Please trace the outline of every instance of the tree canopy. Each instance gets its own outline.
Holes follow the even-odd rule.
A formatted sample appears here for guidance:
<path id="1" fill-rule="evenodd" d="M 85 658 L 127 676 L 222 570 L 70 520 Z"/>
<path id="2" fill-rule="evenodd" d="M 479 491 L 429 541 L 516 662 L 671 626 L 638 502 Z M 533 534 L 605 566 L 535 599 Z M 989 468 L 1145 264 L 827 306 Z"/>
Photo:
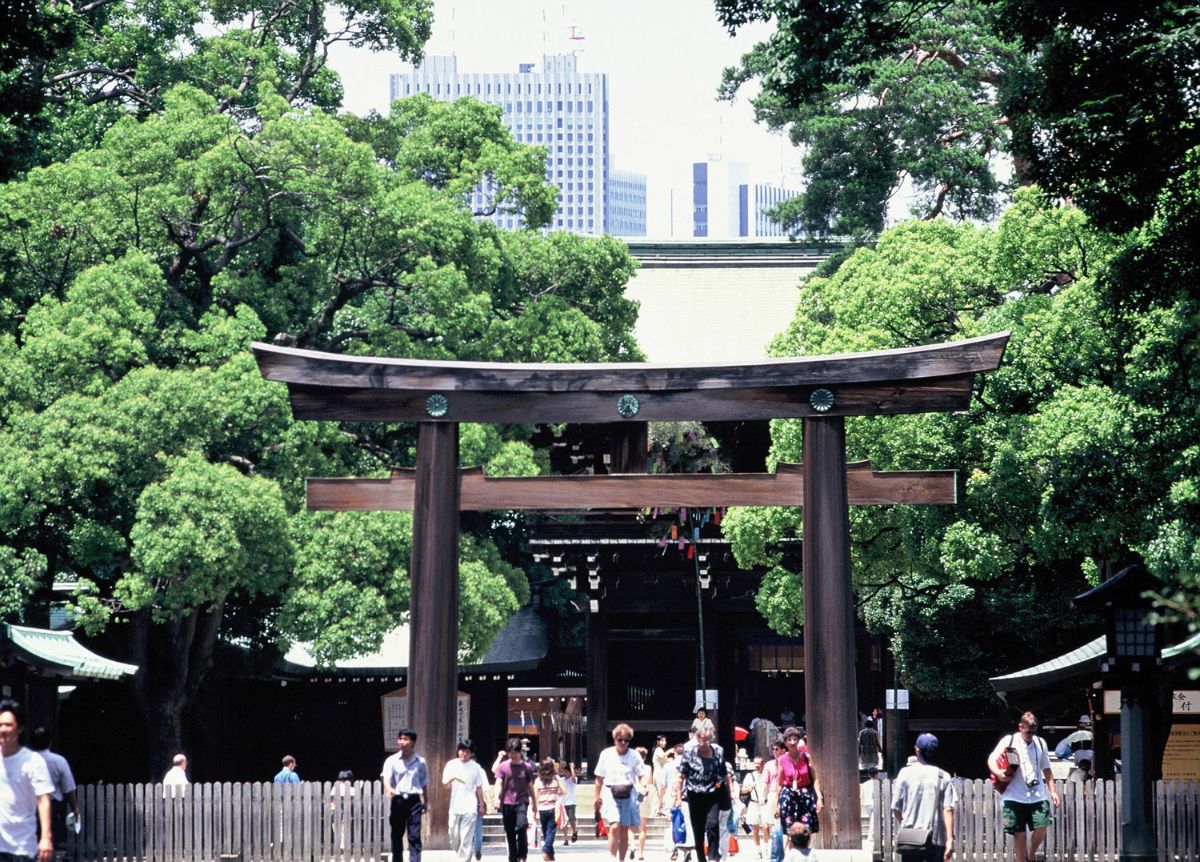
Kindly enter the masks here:
<path id="1" fill-rule="evenodd" d="M 1020 192 L 995 229 L 940 220 L 908 222 L 885 232 L 875 247 L 859 249 L 830 277 L 805 282 L 795 319 L 772 347 L 775 355 L 803 355 L 908 346 L 1008 330 L 1013 333 L 1003 366 L 984 380 L 969 412 L 848 421 L 848 457 L 870 459 L 879 469 L 956 468 L 964 484 L 957 507 L 860 507 L 852 512 L 855 585 L 862 615 L 872 630 L 889 634 L 907 685 L 924 694 L 967 698 L 985 693 L 987 676 L 1078 646 L 1078 628 L 1060 625 L 1070 614 L 1068 600 L 1131 561 L 1145 558 L 1176 587 L 1196 589 L 1196 532 L 1183 524 L 1196 510 L 1191 488 L 1200 421 L 1194 358 L 1198 319 L 1194 301 L 1184 297 L 1144 310 L 1114 308 L 1109 298 L 1120 261 L 1155 241 L 1150 231 L 1130 237 L 1097 229 L 1078 209 L 1054 205 L 1036 188 Z M 773 566 L 758 599 L 774 628 L 793 633 L 799 624 L 798 575 L 779 568 L 768 549 L 771 539 L 800 532 L 797 510 L 733 510 L 724 521 L 740 563 Z M 799 422 L 774 422 L 772 458 L 797 461 L 802 451 Z M 986 633 L 1021 630 L 1016 640 Z"/>
<path id="2" fill-rule="evenodd" d="M 758 119 L 804 147 L 805 192 L 777 210 L 782 222 L 794 232 L 875 235 L 884 227 L 889 199 L 911 180 L 914 214 L 924 217 L 991 218 L 1012 183 L 1036 182 L 1053 197 L 1073 200 L 1100 226 L 1127 231 L 1148 219 L 1166 182 L 1182 172 L 1185 155 L 1200 142 L 1195 116 L 1200 72 L 1200 12 L 1194 3 L 1051 2 L 1047 0 L 979 0 L 934 4 L 923 0 L 715 0 L 718 17 L 732 33 L 754 20 L 774 23 L 776 30 L 724 74 L 719 93 L 730 100 L 751 80 L 761 85 L 752 101 Z"/>
<path id="3" fill-rule="evenodd" d="M 984 219 L 996 213 L 1002 188 L 995 157 L 1008 151 L 1010 133 L 1000 96 L 1013 69 L 1023 63 L 1017 40 L 998 31 L 995 5 L 982 0 L 948 4 L 909 0 L 846 2 L 839 0 L 715 0 L 718 17 L 732 33 L 752 21 L 772 22 L 778 28 L 724 75 L 719 95 L 730 100 L 751 80 L 761 86 L 752 101 L 757 119 L 804 147 L 805 191 L 776 210 L 786 228 L 808 235 L 873 236 L 884 228 L 889 201 L 907 179 L 914 191 L 914 210 L 928 219 L 940 214 Z"/>
<path id="4" fill-rule="evenodd" d="M 31 621 L 45 620 L 54 582 L 75 581 L 74 617 L 146 670 L 131 683 L 152 743 L 151 775 L 182 742 L 186 717 L 223 641 L 273 649 L 304 639 L 323 664 L 372 650 L 407 615 L 411 521 L 405 514 L 304 512 L 303 478 L 310 475 L 373 475 L 412 463 L 416 431 L 403 425 L 293 422 L 284 388 L 263 382 L 247 346 L 254 339 L 359 354 L 490 360 L 591 361 L 641 358 L 632 333 L 637 308 L 622 295 L 636 264 L 618 240 L 539 232 L 553 218 L 556 191 L 544 182 L 545 150 L 514 143 L 495 108 L 467 99 L 443 104 L 422 96 L 396 103 L 389 116 L 339 114 L 340 85 L 326 64 L 328 47 L 340 39 L 416 56 L 429 30 L 428 4 L 414 0 L 360 4 L 89 4 L 63 12 L 78 33 L 40 69 L 21 69 L 23 85 L 39 83 L 44 108 L 32 148 L 5 150 L 15 175 L 0 192 L 0 612 Z M 530 581 L 511 545 L 499 548 L 483 524 L 461 538 L 460 646 L 464 660 L 475 659 L 530 594 Z M 549 464 L 530 444 L 528 426 L 465 426 L 461 458 L 499 475 L 535 475 Z M 533 230 L 504 233 L 470 208 L 475 187 L 489 189 L 487 209 L 519 211 Z"/>
<path id="5" fill-rule="evenodd" d="M 1198 277 L 1196 77 L 1200 68 L 1199 11 L 1193 3 L 1134 4 L 998 0 L 950 4 L 900 0 L 716 0 L 718 17 L 732 32 L 752 21 L 771 21 L 776 30 L 726 73 L 720 94 L 730 99 L 752 80 L 762 86 L 753 101 L 758 118 L 805 147 L 806 192 L 778 210 L 791 230 L 872 237 L 883 228 L 888 199 L 908 177 L 924 222 L 899 225 L 804 284 L 797 316 L 773 348 L 780 354 L 812 354 L 922 344 L 1011 328 L 1013 335 L 1003 368 L 989 377 L 966 415 L 856 420 L 847 426 L 851 457 L 870 457 L 879 467 L 957 467 L 965 480 L 959 509 L 859 509 L 852 512 L 858 596 L 868 626 L 892 636 L 909 685 L 926 693 L 965 697 L 985 690 L 985 677 L 1061 647 L 1067 597 L 1128 561 L 1145 560 L 1170 586 L 1159 606 L 1193 622 L 1200 620 L 1200 510 L 1194 480 L 1200 404 L 1196 401 L 1200 282 Z M 764 538 L 800 532 L 798 512 L 738 510 L 724 522 L 743 563 L 770 566 L 758 603 L 776 630 L 794 633 L 800 622 L 799 578 L 779 566 Z M 801 454 L 798 422 L 773 425 L 774 457 L 793 461 Z M 992 154 L 1008 155 L 1016 184 L 1040 183 L 1010 196 Z M 1022 656 L 987 632 L 1022 630 Z M 994 228 L 943 220 L 989 217 L 1011 199 Z"/>

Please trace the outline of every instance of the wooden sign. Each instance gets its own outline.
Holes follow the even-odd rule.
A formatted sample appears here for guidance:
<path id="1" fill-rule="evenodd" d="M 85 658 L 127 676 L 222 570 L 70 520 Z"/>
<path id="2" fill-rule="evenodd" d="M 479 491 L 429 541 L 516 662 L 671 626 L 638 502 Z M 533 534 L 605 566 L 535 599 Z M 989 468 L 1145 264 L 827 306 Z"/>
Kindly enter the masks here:
<path id="1" fill-rule="evenodd" d="M 1172 714 L 1178 716 L 1200 716 L 1200 690 L 1175 690 L 1172 695 Z M 1119 715 L 1121 690 L 1105 690 L 1103 704 L 1104 714 Z"/>
<path id="2" fill-rule="evenodd" d="M 393 752 L 397 751 L 396 738 L 399 730 L 409 724 L 407 688 L 401 688 L 381 696 L 381 703 L 383 734 L 383 746 L 386 751 Z M 456 731 L 458 740 L 469 738 L 471 694 L 459 691 L 456 700 Z M 420 752 L 420 739 L 416 749 Z"/>
<path id="3" fill-rule="evenodd" d="M 1176 722 L 1172 728 L 1163 754 L 1162 777 L 1166 780 L 1193 780 L 1200 779 L 1200 723 L 1184 723 Z"/>

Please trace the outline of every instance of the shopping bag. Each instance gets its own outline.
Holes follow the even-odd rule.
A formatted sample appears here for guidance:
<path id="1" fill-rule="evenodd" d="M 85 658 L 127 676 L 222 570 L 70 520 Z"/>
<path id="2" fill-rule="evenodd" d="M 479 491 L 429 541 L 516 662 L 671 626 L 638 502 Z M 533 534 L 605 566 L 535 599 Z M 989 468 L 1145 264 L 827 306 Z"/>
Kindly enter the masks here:
<path id="1" fill-rule="evenodd" d="M 784 839 L 782 827 L 778 824 L 775 824 L 770 831 L 770 862 L 781 862 L 784 858 Z"/>
<path id="2" fill-rule="evenodd" d="M 673 807 L 670 812 L 672 841 L 676 845 L 682 845 L 686 843 L 686 826 L 681 807 Z"/>
<path id="3" fill-rule="evenodd" d="M 608 829 L 604 822 L 603 818 L 597 815 L 596 822 L 598 837 L 608 837 Z"/>
<path id="4" fill-rule="evenodd" d="M 565 807 L 561 802 L 556 805 L 555 814 L 555 822 L 558 830 L 562 830 L 566 826 L 567 820 L 565 809 Z"/>
<path id="5" fill-rule="evenodd" d="M 734 855 L 738 853 L 739 846 L 737 838 L 734 833 L 730 832 L 728 838 L 728 855 Z"/>

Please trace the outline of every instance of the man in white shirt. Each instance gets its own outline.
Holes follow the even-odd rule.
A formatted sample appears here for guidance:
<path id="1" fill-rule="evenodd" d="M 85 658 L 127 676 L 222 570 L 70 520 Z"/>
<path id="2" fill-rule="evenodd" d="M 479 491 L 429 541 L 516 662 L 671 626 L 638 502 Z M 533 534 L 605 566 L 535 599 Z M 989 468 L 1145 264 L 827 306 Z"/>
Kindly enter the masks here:
<path id="1" fill-rule="evenodd" d="M 602 751 L 593 772 L 595 779 L 595 808 L 598 815 L 602 816 L 609 830 L 608 840 L 610 856 L 615 860 L 624 860 L 628 849 L 630 828 L 640 828 L 639 797 L 645 791 L 643 779 L 647 772 L 646 764 L 640 755 L 629 747 L 633 737 L 633 730 L 629 724 L 617 724 L 612 733 L 614 745 Z"/>
<path id="2" fill-rule="evenodd" d="M 424 812 L 424 790 L 430 779 L 427 762 L 414 751 L 418 733 L 410 727 L 403 727 L 397 732 L 397 751 L 386 759 L 381 770 L 381 776 L 390 805 L 389 821 L 393 851 L 393 862 L 402 862 L 403 841 L 407 835 L 410 862 L 420 862 L 423 848 L 421 825 Z"/>
<path id="3" fill-rule="evenodd" d="M 1035 734 L 1039 722 L 1032 712 L 1025 712 L 1020 719 L 1017 732 L 1001 739 L 988 759 L 989 768 L 995 777 L 1009 782 L 1002 796 L 1003 804 L 1002 821 L 1005 832 L 1012 836 L 1016 861 L 1021 862 L 1036 858 L 1037 852 L 1045 839 L 1047 829 L 1051 821 L 1051 800 L 1056 809 L 1060 802 L 1049 760 L 1047 743 Z M 999 760 L 1002 755 L 1008 759 L 1008 770 L 1002 769 Z M 1031 830 L 1032 834 L 1027 843 L 1026 830 Z"/>
<path id="4" fill-rule="evenodd" d="M 21 861 L 36 859 L 40 862 L 51 862 L 54 856 L 51 820 L 51 795 L 54 789 L 45 760 L 35 752 L 21 746 L 19 739 L 25 720 L 24 708 L 13 699 L 0 700 L 0 754 L 3 762 L 0 766 L 0 856 Z"/>
<path id="5" fill-rule="evenodd" d="M 474 759 L 474 745 L 471 740 L 465 739 L 458 742 L 456 759 L 446 762 L 442 776 L 443 785 L 451 790 L 449 805 L 449 832 L 450 849 L 454 851 L 461 862 L 468 862 L 474 854 L 475 834 L 478 816 L 486 813 L 483 790 L 487 783 L 487 776 L 483 769 Z"/>
<path id="6" fill-rule="evenodd" d="M 176 796 L 183 796 L 189 783 L 186 771 L 188 766 L 187 758 L 183 753 L 174 755 L 172 767 L 168 770 L 163 779 L 164 791 L 164 798 L 172 798 Z"/>

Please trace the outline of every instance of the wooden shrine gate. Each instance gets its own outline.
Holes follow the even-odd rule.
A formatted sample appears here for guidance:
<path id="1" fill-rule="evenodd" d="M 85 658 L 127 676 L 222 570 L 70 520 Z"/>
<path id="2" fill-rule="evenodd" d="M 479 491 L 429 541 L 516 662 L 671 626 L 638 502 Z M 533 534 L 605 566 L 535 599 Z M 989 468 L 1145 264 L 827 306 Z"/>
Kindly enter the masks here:
<path id="1" fill-rule="evenodd" d="M 954 476 L 854 472 L 854 498 L 846 467 L 844 417 L 961 410 L 969 406 L 975 374 L 998 368 L 1009 333 L 944 344 L 835 356 L 683 367 L 633 363 L 589 364 L 507 364 L 358 357 L 252 344 L 263 377 L 287 384 L 295 418 L 419 423 L 415 472 L 398 472 L 389 479 L 309 480 L 310 509 L 413 509 L 410 618 L 409 716 L 433 768 L 454 756 L 455 692 L 457 687 L 458 519 L 460 509 L 635 508 L 654 506 L 803 505 L 803 574 L 806 640 L 822 646 L 806 655 L 807 724 L 816 760 L 821 764 L 825 802 L 824 847 L 856 848 L 861 840 L 856 757 L 854 615 L 851 591 L 848 505 L 852 502 L 953 502 Z M 458 469 L 458 422 L 587 423 L 802 418 L 803 465 L 780 474 L 559 477 L 492 479 Z M 428 794 L 433 842 L 445 842 L 448 798 L 439 781 L 432 781 Z M 590 743 L 604 735 L 589 724 Z"/>

